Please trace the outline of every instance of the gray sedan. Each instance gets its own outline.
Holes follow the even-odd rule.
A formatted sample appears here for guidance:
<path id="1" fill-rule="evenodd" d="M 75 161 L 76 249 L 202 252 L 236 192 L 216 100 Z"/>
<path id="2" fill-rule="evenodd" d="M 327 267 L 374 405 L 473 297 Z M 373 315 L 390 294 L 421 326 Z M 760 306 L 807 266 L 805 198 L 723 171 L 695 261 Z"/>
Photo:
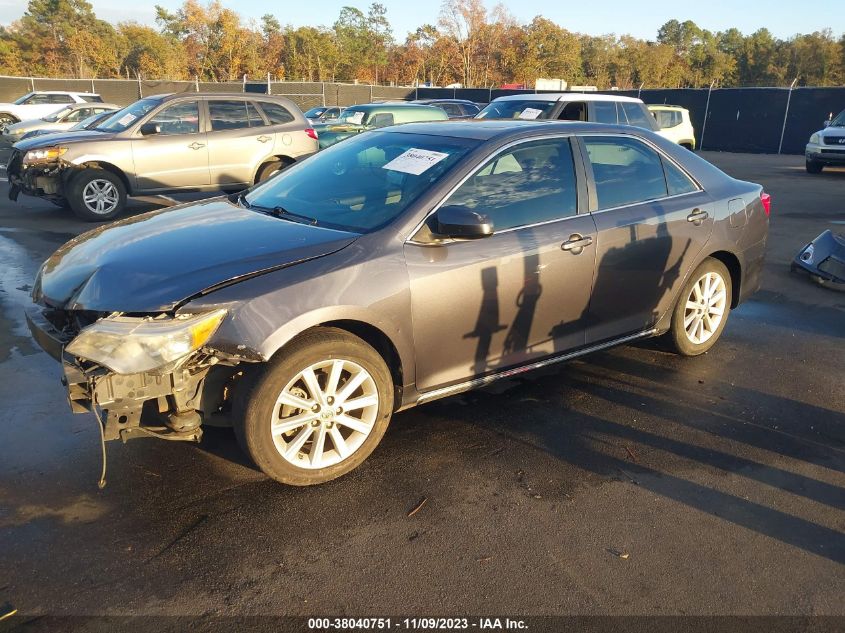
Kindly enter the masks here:
<path id="1" fill-rule="evenodd" d="M 243 448 L 266 474 L 280 482 L 303 486 L 327 481 L 355 469 L 376 448 L 395 412 L 550 364 L 647 337 L 664 336 L 678 355 L 695 356 L 712 348 L 726 327 L 731 310 L 758 289 L 768 231 L 770 199 L 758 185 L 733 179 L 695 155 L 649 131 L 625 126 L 531 121 L 468 121 L 408 124 L 362 134 L 334 146 L 245 193 L 155 212 L 96 229 L 69 242 L 46 261 L 34 284 L 30 326 L 36 340 L 62 363 L 66 388 L 74 411 L 100 410 L 105 440 L 144 437 L 198 441 L 204 424 L 231 424 Z"/>
<path id="2" fill-rule="evenodd" d="M 53 113 L 37 119 L 23 121 L 7 126 L 2 135 L 3 140 L 10 143 L 14 143 L 25 138 L 31 137 L 33 132 L 39 132 L 43 130 L 54 132 L 69 130 L 85 119 L 98 114 L 119 110 L 120 106 L 108 103 L 81 103 L 77 104 L 70 104 Z"/>

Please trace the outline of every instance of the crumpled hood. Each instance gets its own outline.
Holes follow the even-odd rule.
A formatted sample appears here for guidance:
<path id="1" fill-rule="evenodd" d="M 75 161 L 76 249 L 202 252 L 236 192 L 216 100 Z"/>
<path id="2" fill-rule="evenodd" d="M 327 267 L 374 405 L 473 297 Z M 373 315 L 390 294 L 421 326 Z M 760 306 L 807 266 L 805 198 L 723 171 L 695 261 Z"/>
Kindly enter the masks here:
<path id="1" fill-rule="evenodd" d="M 36 148 L 49 147 L 59 144 L 65 144 L 72 143 L 94 139 L 99 140 L 106 140 L 114 136 L 114 133 L 91 130 L 80 130 L 78 131 L 60 131 L 49 134 L 36 136 L 16 142 L 13 146 L 16 150 L 26 151 Z"/>
<path id="2" fill-rule="evenodd" d="M 222 197 L 202 202 L 153 212 L 94 229 L 71 240 L 54 253 L 43 265 L 33 292 L 36 301 L 55 307 L 100 311 L 151 312 L 171 310 L 183 301 L 208 289 L 243 277 L 281 268 L 335 252 L 354 242 L 358 234 L 300 224 L 242 208 Z"/>

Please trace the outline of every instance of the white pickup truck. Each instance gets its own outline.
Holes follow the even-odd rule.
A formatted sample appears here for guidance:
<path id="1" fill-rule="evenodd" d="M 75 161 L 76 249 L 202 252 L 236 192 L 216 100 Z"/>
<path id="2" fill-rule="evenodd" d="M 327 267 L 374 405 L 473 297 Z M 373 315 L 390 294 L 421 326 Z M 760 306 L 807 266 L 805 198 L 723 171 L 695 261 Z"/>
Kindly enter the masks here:
<path id="1" fill-rule="evenodd" d="M 41 118 L 50 114 L 69 104 L 92 102 L 101 103 L 102 99 L 98 94 L 72 91 L 34 91 L 24 95 L 12 103 L 0 103 L 0 134 L 4 131 L 7 126 L 21 121 Z"/>

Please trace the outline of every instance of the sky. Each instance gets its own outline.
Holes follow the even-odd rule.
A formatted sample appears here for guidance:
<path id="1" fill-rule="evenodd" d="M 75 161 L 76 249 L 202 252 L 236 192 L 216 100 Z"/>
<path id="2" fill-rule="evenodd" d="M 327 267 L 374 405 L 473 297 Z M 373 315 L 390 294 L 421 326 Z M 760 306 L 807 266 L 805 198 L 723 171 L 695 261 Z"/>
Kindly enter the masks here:
<path id="1" fill-rule="evenodd" d="M 733 27 L 747 34 L 765 26 L 778 37 L 786 38 L 797 33 L 807 33 L 831 27 L 837 37 L 845 30 L 845 19 L 841 19 L 841 0 L 711 0 L 694 2 L 603 0 L 594 4 L 590 2 L 557 2 L 545 0 L 507 0 L 502 2 L 520 22 L 529 22 L 535 15 L 543 15 L 571 31 L 595 35 L 611 33 L 628 34 L 644 39 L 654 39 L 658 28 L 669 19 L 691 20 L 703 28 L 718 32 Z M 268 12 L 274 14 L 282 24 L 318 26 L 333 24 L 342 6 L 354 6 L 364 10 L 370 5 L 370 0 L 321 0 L 316 3 L 291 0 L 269 3 L 265 0 L 222 0 L 224 5 L 233 8 L 245 19 L 257 19 Z M 402 41 L 407 33 L 426 23 L 436 24 L 441 0 L 427 0 L 419 4 L 405 0 L 380 0 L 385 6 L 397 40 Z M 173 10 L 183 3 L 179 0 L 155 0 L 134 4 L 119 0 L 89 0 L 99 18 L 113 23 L 132 20 L 154 26 L 155 3 Z M 8 24 L 22 16 L 26 8 L 27 0 L 0 0 L 0 24 Z M 487 0 L 488 8 L 497 3 Z"/>

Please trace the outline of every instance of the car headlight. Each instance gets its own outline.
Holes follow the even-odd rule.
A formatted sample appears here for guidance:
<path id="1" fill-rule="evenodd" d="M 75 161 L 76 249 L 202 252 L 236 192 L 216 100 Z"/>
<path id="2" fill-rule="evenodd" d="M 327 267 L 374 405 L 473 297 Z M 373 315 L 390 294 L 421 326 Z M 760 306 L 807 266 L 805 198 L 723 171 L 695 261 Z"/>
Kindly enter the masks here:
<path id="1" fill-rule="evenodd" d="M 815 133 L 811 135 L 809 142 L 811 144 L 819 144 L 820 142 L 820 137 L 818 133 Z"/>
<path id="2" fill-rule="evenodd" d="M 31 150 L 26 153 L 23 159 L 23 163 L 34 163 L 54 160 L 65 154 L 69 148 L 66 147 L 51 147 Z"/>
<path id="3" fill-rule="evenodd" d="M 118 374 L 132 374 L 162 369 L 183 359 L 203 346 L 215 332 L 226 314 L 226 310 L 221 310 L 194 315 L 181 315 L 163 318 L 114 316 L 104 318 L 85 328 L 66 348 L 67 353 L 100 364 Z"/>

